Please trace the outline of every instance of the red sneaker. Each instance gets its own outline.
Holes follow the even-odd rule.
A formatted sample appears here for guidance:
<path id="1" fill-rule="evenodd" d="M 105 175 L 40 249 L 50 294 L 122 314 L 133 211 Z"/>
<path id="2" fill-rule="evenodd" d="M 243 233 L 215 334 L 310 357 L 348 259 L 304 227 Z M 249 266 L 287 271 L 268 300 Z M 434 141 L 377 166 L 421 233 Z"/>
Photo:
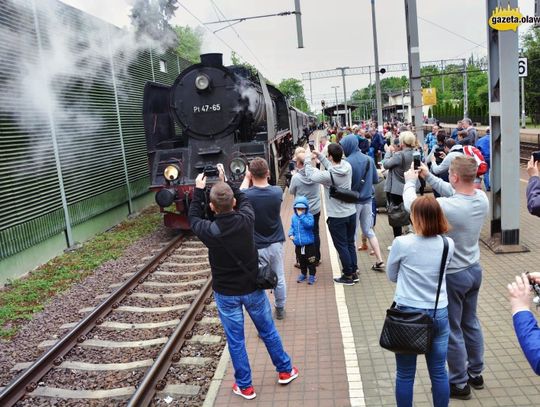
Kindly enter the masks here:
<path id="1" fill-rule="evenodd" d="M 233 386 L 233 393 L 238 395 L 246 399 L 250 400 L 255 398 L 256 396 L 255 390 L 254 390 L 253 386 L 249 386 L 248 388 L 244 389 L 240 389 L 236 383 Z"/>
<path id="2" fill-rule="evenodd" d="M 297 368 L 293 366 L 291 372 L 280 372 L 278 375 L 278 383 L 281 384 L 287 384 L 289 383 L 298 377 L 299 373 L 298 369 Z"/>

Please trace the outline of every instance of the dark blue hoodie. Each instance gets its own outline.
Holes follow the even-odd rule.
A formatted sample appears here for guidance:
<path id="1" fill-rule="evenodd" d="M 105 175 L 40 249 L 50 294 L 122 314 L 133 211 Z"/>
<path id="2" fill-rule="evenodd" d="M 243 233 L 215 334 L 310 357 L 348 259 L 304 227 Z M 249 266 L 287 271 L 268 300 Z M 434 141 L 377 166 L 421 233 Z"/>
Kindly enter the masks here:
<path id="1" fill-rule="evenodd" d="M 378 183 L 378 176 L 374 161 L 367 155 L 361 152 L 358 146 L 358 138 L 354 135 L 348 135 L 341 140 L 340 142 L 347 160 L 350 164 L 352 168 L 352 179 L 351 190 L 359 192 L 359 199 L 357 203 L 362 204 L 369 203 L 373 194 L 373 184 Z"/>

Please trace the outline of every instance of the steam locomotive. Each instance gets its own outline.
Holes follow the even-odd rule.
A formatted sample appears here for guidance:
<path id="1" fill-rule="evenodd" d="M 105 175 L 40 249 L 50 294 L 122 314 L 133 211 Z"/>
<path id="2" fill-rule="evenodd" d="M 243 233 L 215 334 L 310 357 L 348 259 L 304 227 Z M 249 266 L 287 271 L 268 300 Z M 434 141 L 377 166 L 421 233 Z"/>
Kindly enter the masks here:
<path id="1" fill-rule="evenodd" d="M 190 67 L 181 72 L 172 86 L 147 81 L 144 89 L 143 110 L 144 125 L 151 178 L 151 190 L 156 192 L 155 199 L 164 215 L 164 222 L 167 227 L 189 230 L 187 214 L 193 191 L 195 177 L 203 171 L 211 184 L 218 180 L 217 163 L 223 163 L 228 178 L 237 184 L 241 182 L 251 160 L 258 156 L 268 160 L 271 176 L 270 183 L 277 184 L 286 170 L 296 145 L 302 144 L 307 140 L 311 128 L 317 125 L 312 118 L 288 104 L 283 94 L 262 77 L 241 66 L 223 66 L 222 54 L 201 54 L 201 62 Z"/>

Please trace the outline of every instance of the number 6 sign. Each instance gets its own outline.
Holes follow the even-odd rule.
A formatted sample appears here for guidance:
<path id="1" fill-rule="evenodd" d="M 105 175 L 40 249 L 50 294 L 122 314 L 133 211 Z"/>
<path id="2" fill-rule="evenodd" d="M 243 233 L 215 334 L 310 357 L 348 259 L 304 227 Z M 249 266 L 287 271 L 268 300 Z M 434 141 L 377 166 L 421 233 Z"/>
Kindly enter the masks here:
<path id="1" fill-rule="evenodd" d="M 527 77 L 528 70 L 527 59 L 528 58 L 519 58 L 518 61 L 518 71 L 519 77 Z"/>

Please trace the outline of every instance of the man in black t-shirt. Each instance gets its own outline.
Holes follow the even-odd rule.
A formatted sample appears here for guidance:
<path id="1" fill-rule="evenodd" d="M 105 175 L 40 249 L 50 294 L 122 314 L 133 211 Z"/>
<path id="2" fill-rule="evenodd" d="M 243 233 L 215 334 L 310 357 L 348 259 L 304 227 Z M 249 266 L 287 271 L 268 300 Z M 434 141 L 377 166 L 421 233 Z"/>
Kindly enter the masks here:
<path id="1" fill-rule="evenodd" d="M 281 339 L 273 321 L 270 303 L 264 291 L 256 288 L 256 277 L 258 270 L 257 253 L 253 233 L 255 215 L 252 207 L 244 193 L 231 184 L 220 182 L 214 185 L 210 192 L 210 209 L 216 214 L 214 221 L 205 219 L 205 196 L 206 180 L 204 174 L 199 174 L 188 214 L 190 224 L 193 231 L 208 248 L 215 302 L 227 339 L 230 356 L 233 363 L 235 380 L 232 392 L 246 399 L 252 399 L 256 397 L 252 382 L 251 371 L 245 345 L 243 306 L 246 310 L 257 328 L 259 336 L 264 342 L 278 373 L 278 384 L 288 384 L 298 376 L 298 369 L 294 367 L 288 354 L 284 351 Z M 233 253 L 245 266 L 245 272 L 228 252 Z M 221 181 L 225 179 L 222 166 L 220 170 Z M 237 210 L 232 209 L 236 205 Z"/>
<path id="2" fill-rule="evenodd" d="M 264 267 L 268 263 L 278 276 L 278 283 L 274 291 L 276 320 L 285 318 L 286 285 L 283 264 L 283 244 L 285 237 L 280 215 L 283 192 L 279 186 L 272 186 L 267 182 L 270 175 L 268 164 L 263 158 L 255 158 L 250 164 L 240 189 L 244 191 L 255 211 L 255 242 L 257 246 L 260 266 Z"/>

